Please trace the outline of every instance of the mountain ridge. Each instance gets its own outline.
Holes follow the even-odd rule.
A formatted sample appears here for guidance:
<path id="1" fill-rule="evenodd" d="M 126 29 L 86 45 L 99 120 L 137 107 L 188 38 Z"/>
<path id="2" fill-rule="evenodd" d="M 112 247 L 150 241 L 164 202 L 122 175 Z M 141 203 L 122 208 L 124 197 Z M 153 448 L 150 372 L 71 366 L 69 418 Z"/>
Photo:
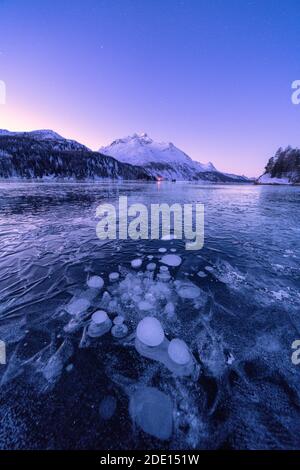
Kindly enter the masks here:
<path id="1" fill-rule="evenodd" d="M 27 132 L 12 132 L 0 129 L 0 178 L 11 179 L 65 180 L 123 179 L 128 180 L 142 179 L 148 181 L 153 179 L 140 167 L 120 162 L 112 157 L 104 155 L 98 152 L 93 152 L 85 146 L 73 140 L 65 139 L 55 132 L 46 130 Z"/>
<path id="2" fill-rule="evenodd" d="M 211 162 L 204 164 L 194 160 L 183 151 L 178 148 L 171 142 L 156 142 L 146 133 L 139 134 L 135 133 L 132 135 L 114 140 L 109 146 L 100 147 L 99 151 L 106 155 L 110 155 L 120 161 L 140 166 L 144 168 L 151 176 L 171 180 L 186 180 L 190 181 L 197 180 L 201 180 L 218 182 L 245 182 L 249 180 L 245 177 L 237 175 L 232 175 L 218 171 Z"/>

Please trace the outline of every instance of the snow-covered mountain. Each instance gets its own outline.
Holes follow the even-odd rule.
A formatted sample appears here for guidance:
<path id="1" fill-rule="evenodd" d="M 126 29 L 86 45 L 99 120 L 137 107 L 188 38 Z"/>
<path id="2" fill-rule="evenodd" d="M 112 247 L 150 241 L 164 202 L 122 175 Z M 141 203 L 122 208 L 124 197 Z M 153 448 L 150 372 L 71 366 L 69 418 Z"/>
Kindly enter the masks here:
<path id="1" fill-rule="evenodd" d="M 137 134 L 116 140 L 106 147 L 101 147 L 99 151 L 104 154 L 112 156 L 120 161 L 140 166 L 144 168 L 148 174 L 157 178 L 160 177 L 169 180 L 175 179 L 178 180 L 202 180 L 226 182 L 243 182 L 248 181 L 247 178 L 233 175 L 229 175 L 219 172 L 211 162 L 205 164 L 192 160 L 188 155 L 178 148 L 172 143 L 156 142 L 149 137 L 146 133 L 141 134 Z"/>
<path id="2" fill-rule="evenodd" d="M 264 184 L 300 184 L 300 149 L 296 148 L 289 147 L 285 148 L 286 149 L 279 148 L 274 157 L 271 157 L 266 165 L 264 174 L 258 178 L 257 183 Z"/>
<path id="3" fill-rule="evenodd" d="M 138 179 L 151 180 L 150 176 L 140 167 L 120 162 L 112 157 L 104 155 L 98 152 L 93 152 L 85 146 L 73 140 L 65 139 L 53 131 L 45 130 L 29 132 L 12 132 L 0 129 L 0 178 L 49 179 L 65 179 L 76 180 L 99 179 L 104 178 L 134 180 Z"/>
<path id="4" fill-rule="evenodd" d="M 5 130 L 0 130 L 0 137 L 8 137 L 22 139 L 27 139 L 39 142 L 45 141 L 45 142 L 49 141 L 49 143 L 53 149 L 62 150 L 90 150 L 85 146 L 73 140 L 67 139 L 61 136 L 57 133 L 51 130 L 37 130 L 25 132 L 17 132 Z"/>

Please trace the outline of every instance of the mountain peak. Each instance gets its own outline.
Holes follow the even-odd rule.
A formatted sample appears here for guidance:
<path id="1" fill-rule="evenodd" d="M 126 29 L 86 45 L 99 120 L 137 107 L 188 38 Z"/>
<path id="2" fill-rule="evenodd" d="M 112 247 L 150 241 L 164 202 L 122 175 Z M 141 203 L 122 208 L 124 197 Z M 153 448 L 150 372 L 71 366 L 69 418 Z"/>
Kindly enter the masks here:
<path id="1" fill-rule="evenodd" d="M 145 132 L 141 133 L 135 133 L 130 136 L 116 140 L 108 146 L 100 148 L 100 152 L 113 157 L 120 161 L 132 164 L 146 167 L 155 166 L 158 172 L 163 171 L 163 166 L 173 167 L 177 169 L 171 172 L 173 176 L 169 176 L 176 179 L 175 172 L 180 179 L 180 173 L 189 174 L 200 172 L 211 172 L 216 171 L 215 167 L 210 163 L 204 165 L 199 162 L 194 161 L 184 152 L 178 148 L 171 142 L 156 142 Z"/>
<path id="2" fill-rule="evenodd" d="M 132 139 L 137 140 L 141 143 L 152 143 L 153 141 L 150 137 L 146 132 L 141 132 L 143 133 L 135 133 L 131 136 L 128 138 Z"/>

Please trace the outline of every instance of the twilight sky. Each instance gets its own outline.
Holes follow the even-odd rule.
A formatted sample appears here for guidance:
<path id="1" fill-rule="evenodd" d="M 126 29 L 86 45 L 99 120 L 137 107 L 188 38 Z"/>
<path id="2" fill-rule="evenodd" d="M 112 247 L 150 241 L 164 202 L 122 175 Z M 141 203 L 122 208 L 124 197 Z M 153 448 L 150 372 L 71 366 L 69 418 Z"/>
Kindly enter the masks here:
<path id="1" fill-rule="evenodd" d="M 253 176 L 260 175 L 267 160 L 279 146 L 291 145 L 300 146 L 300 107 L 291 103 L 291 83 L 300 77 L 300 13 L 299 0 L 66 0 L 0 0 L 0 80 L 5 81 L 7 89 L 7 105 L 0 105 L 0 127 L 12 130 L 26 130 L 50 128 L 67 137 L 73 138 L 96 150 L 117 138 L 145 130 L 154 140 L 171 141 L 194 159 L 204 162 L 212 161 L 218 169 Z"/>

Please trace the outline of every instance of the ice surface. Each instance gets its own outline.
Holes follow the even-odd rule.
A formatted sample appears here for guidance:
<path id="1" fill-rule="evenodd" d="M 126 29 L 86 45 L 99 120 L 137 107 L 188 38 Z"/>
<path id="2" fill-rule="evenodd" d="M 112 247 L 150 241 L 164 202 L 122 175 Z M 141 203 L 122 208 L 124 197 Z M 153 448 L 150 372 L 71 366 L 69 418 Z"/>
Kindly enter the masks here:
<path id="1" fill-rule="evenodd" d="M 104 286 L 104 280 L 99 276 L 91 276 L 87 281 L 87 285 L 91 288 L 100 289 Z"/>
<path id="2" fill-rule="evenodd" d="M 160 322 L 156 318 L 147 316 L 140 321 L 137 327 L 136 335 L 139 340 L 144 344 L 152 347 L 160 345 L 164 339 L 164 331 Z"/>
<path id="3" fill-rule="evenodd" d="M 61 374 L 66 363 L 72 356 L 74 351 L 72 344 L 69 340 L 65 340 L 59 348 L 50 358 L 42 370 L 43 376 L 50 382 L 56 382 L 59 378 Z"/>
<path id="4" fill-rule="evenodd" d="M 54 448 L 96 446 L 100 441 L 112 449 L 118 441 L 125 447 L 157 447 L 157 441 L 133 429 L 128 419 L 126 394 L 121 393 L 115 381 L 117 374 L 124 374 L 126 384 L 134 380 L 129 397 L 141 386 L 155 386 L 171 397 L 176 406 L 174 417 L 174 433 L 165 448 L 217 448 L 226 445 L 237 448 L 298 448 L 298 405 L 300 401 L 298 369 L 291 362 L 291 345 L 300 326 L 299 267 L 299 188 L 246 187 L 206 187 L 176 184 L 176 193 L 163 182 L 159 194 L 151 189 L 151 184 L 135 186 L 128 183 L 124 191 L 147 204 L 164 197 L 170 203 L 181 198 L 183 203 L 202 199 L 207 205 L 212 223 L 207 226 L 207 241 L 200 255 L 184 250 L 183 242 L 115 241 L 103 243 L 95 239 L 95 220 L 91 219 L 90 204 L 103 198 L 119 198 L 112 185 L 99 185 L 69 185 L 26 185 L 22 188 L 6 184 L 1 185 L 2 207 L 1 310 L 0 339 L 7 341 L 8 364 L 1 368 L 0 447 L 37 447 L 40 435 L 44 444 Z M 150 303 L 168 338 L 181 338 L 201 362 L 202 380 L 196 381 L 193 374 L 181 379 L 183 368 L 169 359 L 167 338 L 162 345 L 137 351 L 132 348 L 135 340 L 129 335 L 124 342 L 115 339 L 108 333 L 104 341 L 91 339 L 87 333 L 91 314 L 97 309 L 112 310 L 113 316 L 122 314 L 130 331 L 134 335 L 138 322 L 150 312 L 139 310 L 138 305 L 142 300 Z M 172 278 L 166 283 L 157 278 L 159 263 L 159 246 L 175 247 L 184 262 L 184 269 L 170 268 Z M 111 429 L 96 420 L 100 402 L 107 395 L 118 396 L 121 408 L 114 413 Z M 177 280 L 184 284 L 183 270 L 197 286 L 204 288 L 195 300 L 179 297 Z M 103 285 L 107 291 L 86 287 L 87 273 L 98 274 L 107 280 L 112 271 L 120 271 L 120 280 Z M 66 306 L 81 298 L 88 302 L 81 317 L 66 314 Z M 75 356 L 52 359 L 65 339 L 71 339 Z M 131 259 L 145 257 L 145 268 L 130 270 Z M 153 253 L 158 264 L 154 272 L 145 269 Z M 88 419 L 82 419 L 82 407 L 73 406 L 82 395 Z M 81 425 L 68 429 L 64 423 L 66 414 Z M 63 403 L 64 413 L 57 413 L 55 407 L 58 402 Z M 199 270 L 208 274 L 207 282 L 196 275 Z M 61 377 L 55 395 L 48 393 Z M 19 442 L 14 441 L 16 433 L 25 428 Z M 74 364 L 74 373 L 67 374 L 71 360 Z M 213 267 L 213 277 L 205 270 L 204 266 Z M 77 350 L 84 345 L 89 347 L 84 351 Z M 36 211 L 37 199 L 42 210 Z M 70 329 L 63 330 L 68 321 Z M 208 299 L 204 309 L 202 300 Z"/>
<path id="5" fill-rule="evenodd" d="M 131 261 L 131 267 L 135 269 L 137 269 L 141 267 L 142 263 L 142 259 L 138 258 Z"/>
<path id="6" fill-rule="evenodd" d="M 176 267 L 180 265 L 182 261 L 181 257 L 177 255 L 171 254 L 169 254 L 162 257 L 161 262 L 167 265 L 168 266 Z"/>
<path id="7" fill-rule="evenodd" d="M 133 394 L 130 399 L 129 409 L 132 419 L 144 432 L 162 440 L 166 440 L 171 437 L 173 425 L 173 403 L 169 396 L 155 388 L 151 387 L 139 387 Z"/>
<path id="8" fill-rule="evenodd" d="M 182 365 L 188 364 L 191 360 L 191 356 L 188 348 L 185 342 L 179 338 L 175 338 L 170 341 L 168 348 L 168 353 L 171 359 L 176 363 Z"/>
<path id="9" fill-rule="evenodd" d="M 206 372 L 216 377 L 221 377 L 224 372 L 226 365 L 226 358 L 224 352 L 224 348 L 220 339 L 214 336 L 206 330 L 202 330 L 197 337 L 198 347 L 198 351 L 200 359 L 202 363 L 206 368 Z"/>

